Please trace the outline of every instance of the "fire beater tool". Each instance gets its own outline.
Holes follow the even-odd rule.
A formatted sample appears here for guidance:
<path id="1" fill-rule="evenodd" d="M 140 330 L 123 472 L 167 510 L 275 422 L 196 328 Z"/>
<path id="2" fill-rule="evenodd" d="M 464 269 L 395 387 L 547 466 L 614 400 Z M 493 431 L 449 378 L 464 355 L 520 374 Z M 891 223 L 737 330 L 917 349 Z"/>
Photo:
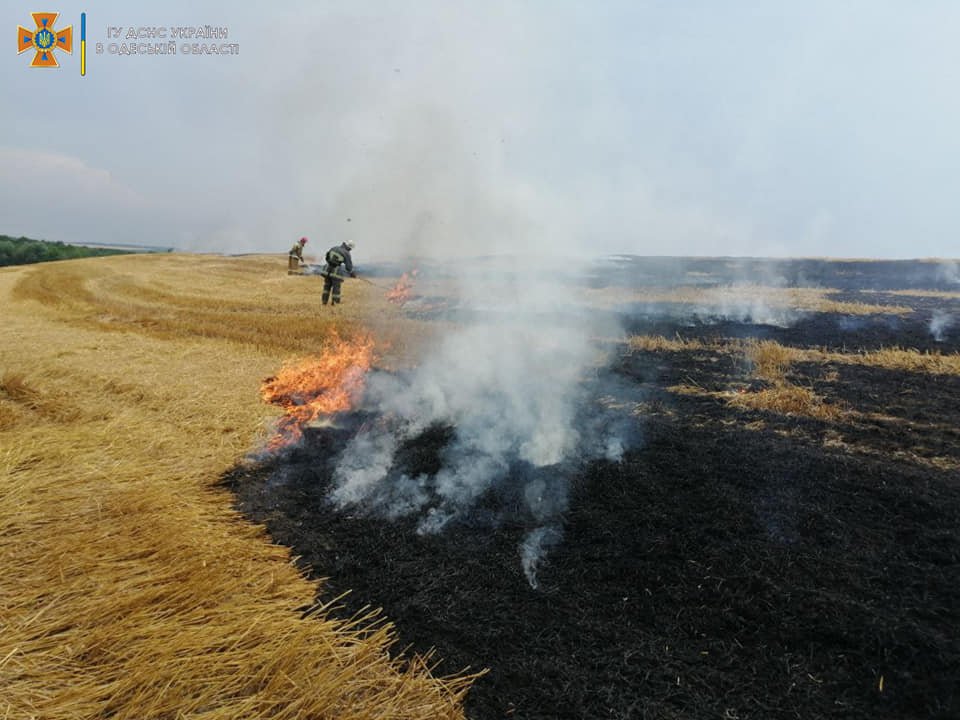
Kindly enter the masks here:
<path id="1" fill-rule="evenodd" d="M 359 275 L 351 279 L 358 279 L 368 283 L 378 288 L 388 291 L 394 289 L 373 282 L 366 278 Z M 312 274 L 315 268 L 323 268 L 326 264 L 302 264 L 302 268 L 309 269 Z M 344 276 L 344 280 L 352 278 Z"/>
<path id="2" fill-rule="evenodd" d="M 358 279 L 368 283 L 373 286 L 384 290 L 389 291 L 394 288 L 389 288 L 379 284 L 375 283 L 367 278 L 358 276 L 354 279 Z"/>

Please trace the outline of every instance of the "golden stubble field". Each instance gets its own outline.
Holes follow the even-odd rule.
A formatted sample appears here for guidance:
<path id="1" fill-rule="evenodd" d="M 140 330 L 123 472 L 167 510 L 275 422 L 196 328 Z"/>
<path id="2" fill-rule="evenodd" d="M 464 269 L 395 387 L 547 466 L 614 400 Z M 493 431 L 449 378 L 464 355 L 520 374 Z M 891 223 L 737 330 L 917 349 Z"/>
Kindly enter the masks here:
<path id="1" fill-rule="evenodd" d="M 0 269 L 0 644 L 0 718 L 459 718 L 468 679 L 435 679 L 426 660 L 401 661 L 390 657 L 391 627 L 363 631 L 318 612 L 302 617 L 318 591 L 293 565 L 288 549 L 272 545 L 262 530 L 239 517 L 216 478 L 262 442 L 276 410 L 259 401 L 258 386 L 286 360 L 320 351 L 333 330 L 346 337 L 365 328 L 387 349 L 382 363 L 406 362 L 426 333 L 383 299 L 380 288 L 352 281 L 344 289 L 345 304 L 335 310 L 319 308 L 320 277 L 287 276 L 285 258 L 175 255 L 133 255 Z"/>
<path id="2" fill-rule="evenodd" d="M 217 483 L 222 474 L 262 445 L 279 410 L 261 403 L 259 385 L 286 362 L 322 351 L 331 338 L 373 335 L 379 367 L 394 369 L 414 364 L 448 322 L 415 319 L 384 299 L 392 280 L 347 281 L 342 308 L 320 308 L 320 277 L 287 275 L 285 256 L 231 257 L 169 254 L 121 256 L 0 269 L 0 718 L 460 718 L 471 677 L 437 678 L 427 658 L 400 659 L 389 624 L 346 623 L 311 605 L 319 588 L 296 568 L 288 549 L 272 544 L 263 530 L 235 513 L 232 496 Z M 765 385 L 714 391 L 690 384 L 667 388 L 671 393 L 720 396 L 731 405 L 788 416 L 878 420 L 816 393 L 791 373 L 800 364 L 837 369 L 854 363 L 919 373 L 960 374 L 957 356 L 896 348 L 845 353 L 744 340 L 705 341 L 640 335 L 622 341 L 628 354 L 735 354 Z M 791 307 L 827 312 L 905 314 L 910 307 L 836 304 L 824 289 L 728 288 L 588 292 L 587 302 L 602 307 L 623 299 L 722 304 L 738 293 Z M 456 289 L 439 285 L 430 291 L 445 297 Z"/>

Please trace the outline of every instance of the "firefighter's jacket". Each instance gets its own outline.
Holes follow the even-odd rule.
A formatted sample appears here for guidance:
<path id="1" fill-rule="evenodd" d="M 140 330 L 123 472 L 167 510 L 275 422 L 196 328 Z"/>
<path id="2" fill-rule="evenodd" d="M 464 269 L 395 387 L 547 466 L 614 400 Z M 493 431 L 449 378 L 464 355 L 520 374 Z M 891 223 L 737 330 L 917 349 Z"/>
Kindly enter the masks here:
<path id="1" fill-rule="evenodd" d="M 353 264 L 350 250 L 342 244 L 329 249 L 325 258 L 327 263 L 326 274 L 336 277 L 343 276 L 343 269 L 348 273 L 353 273 Z"/>

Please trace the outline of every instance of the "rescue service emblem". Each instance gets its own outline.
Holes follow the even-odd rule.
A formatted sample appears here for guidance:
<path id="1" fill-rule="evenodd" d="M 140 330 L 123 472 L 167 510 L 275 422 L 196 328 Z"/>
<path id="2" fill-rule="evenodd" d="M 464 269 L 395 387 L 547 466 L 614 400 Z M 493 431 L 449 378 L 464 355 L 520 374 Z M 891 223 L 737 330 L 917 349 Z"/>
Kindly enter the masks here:
<path id="1" fill-rule="evenodd" d="M 59 13 L 32 13 L 35 26 L 35 30 L 30 30 L 22 26 L 18 26 L 17 31 L 18 55 L 30 49 L 35 50 L 35 54 L 31 63 L 31 67 L 45 67 L 54 68 L 59 66 L 55 56 L 55 51 L 64 51 L 72 54 L 73 34 L 71 25 L 61 30 L 56 30 L 54 26 Z"/>

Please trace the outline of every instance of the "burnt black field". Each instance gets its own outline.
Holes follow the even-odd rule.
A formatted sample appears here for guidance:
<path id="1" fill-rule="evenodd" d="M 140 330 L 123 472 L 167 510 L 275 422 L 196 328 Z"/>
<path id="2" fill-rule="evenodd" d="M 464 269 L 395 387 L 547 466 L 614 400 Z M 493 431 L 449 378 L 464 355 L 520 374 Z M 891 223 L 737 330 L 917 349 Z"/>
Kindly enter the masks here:
<path id="1" fill-rule="evenodd" d="M 960 376 L 907 372 L 847 363 L 798 363 L 787 378 L 855 411 L 830 421 L 738 408 L 713 395 L 670 392 L 678 384 L 719 391 L 753 382 L 749 365 L 734 353 L 705 349 L 676 352 L 617 352 L 605 373 L 643 398 L 634 444 L 619 461 L 584 461 L 572 479 L 561 541 L 544 557 L 533 589 L 519 563 L 519 548 L 530 525 L 522 512 L 500 514 L 495 525 L 482 511 L 436 535 L 418 535 L 413 523 L 336 512 L 327 501 L 334 452 L 366 418 L 352 414 L 331 427 L 308 430 L 299 446 L 266 460 L 240 465 L 224 477 L 244 514 L 266 525 L 275 541 L 289 546 L 313 576 L 323 578 L 322 603 L 350 590 L 333 611 L 345 618 L 375 606 L 395 625 L 399 648 L 421 653 L 435 648 L 441 675 L 486 668 L 467 696 L 466 714 L 475 720 L 502 718 L 960 718 Z M 587 273 L 580 282 L 628 286 L 715 285 L 774 276 L 784 285 L 831 287 L 836 300 L 912 307 L 911 314 L 848 316 L 809 312 L 782 326 L 687 312 L 683 307 L 616 308 L 626 335 L 646 333 L 688 338 L 759 337 L 791 345 L 854 352 L 895 346 L 947 353 L 960 352 L 960 299 L 889 294 L 896 289 L 959 290 L 959 285 L 935 263 L 726 260 L 619 258 L 601 273 Z M 452 428 L 433 425 L 400 450 L 397 461 L 421 472 L 435 472 Z M 929 328 L 934 315 L 958 318 L 937 340 Z M 489 507 L 511 507 L 509 489 L 498 487 Z"/>

